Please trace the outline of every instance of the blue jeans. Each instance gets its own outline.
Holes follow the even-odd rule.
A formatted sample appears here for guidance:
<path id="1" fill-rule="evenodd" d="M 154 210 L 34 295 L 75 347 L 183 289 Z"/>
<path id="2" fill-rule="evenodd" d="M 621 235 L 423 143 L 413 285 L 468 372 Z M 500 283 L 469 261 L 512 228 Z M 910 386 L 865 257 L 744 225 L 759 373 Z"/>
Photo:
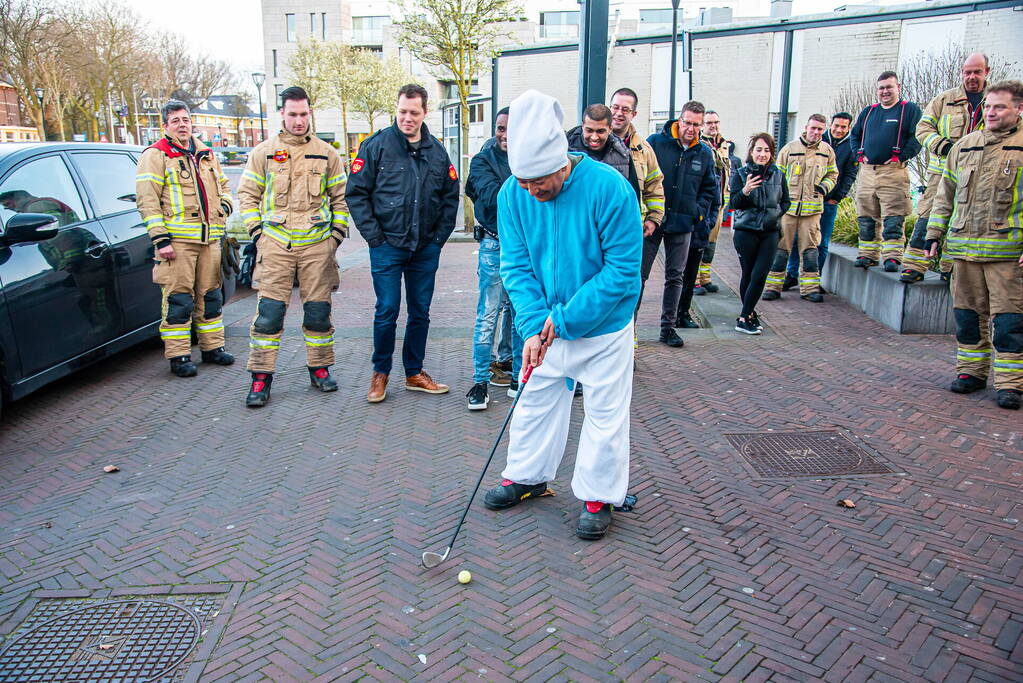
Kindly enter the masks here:
<path id="1" fill-rule="evenodd" d="M 473 340 L 473 349 L 474 383 L 485 383 L 489 381 L 493 345 L 499 314 L 507 298 L 499 274 L 500 258 L 500 243 L 496 240 L 486 236 L 479 245 L 478 271 L 479 294 Z M 514 377 L 518 379 L 521 363 L 523 342 L 513 324 L 512 327 L 511 356 Z M 512 319 L 510 306 L 504 318 Z"/>
<path id="2" fill-rule="evenodd" d="M 492 359 L 498 362 L 505 362 L 513 359 L 512 342 L 513 329 L 510 302 L 506 292 L 503 293 L 500 311 L 500 332 L 496 351 Z"/>
<path id="3" fill-rule="evenodd" d="M 833 232 L 839 204 L 832 204 L 825 202 L 823 208 L 820 225 L 821 233 L 821 239 L 818 249 L 818 272 L 823 272 L 824 266 L 829 250 L 829 245 Z M 798 247 L 798 239 L 796 239 L 790 252 L 787 267 L 787 275 L 798 280 L 799 270 L 800 251 Z"/>
<path id="4" fill-rule="evenodd" d="M 395 343 L 396 325 L 400 310 L 402 276 L 405 281 L 405 290 L 408 313 L 402 352 L 402 357 L 406 378 L 422 372 L 430 320 L 429 315 L 441 250 L 441 246 L 432 242 L 416 250 L 398 249 L 386 243 L 370 249 L 371 272 L 376 299 L 374 322 L 374 349 L 372 359 L 374 371 L 390 374 Z"/>

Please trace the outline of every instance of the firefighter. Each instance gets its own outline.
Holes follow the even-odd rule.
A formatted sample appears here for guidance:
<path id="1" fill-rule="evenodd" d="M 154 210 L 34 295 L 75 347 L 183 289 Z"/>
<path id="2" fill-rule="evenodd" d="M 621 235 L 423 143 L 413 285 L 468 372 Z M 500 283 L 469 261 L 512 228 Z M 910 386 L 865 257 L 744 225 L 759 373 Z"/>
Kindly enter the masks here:
<path id="1" fill-rule="evenodd" d="M 999 407 L 1019 410 L 1023 388 L 1023 129 L 1023 82 L 1005 80 L 988 87 L 984 106 L 985 128 L 963 137 L 950 149 L 929 217 L 925 245 L 927 255 L 933 257 L 944 234 L 946 253 L 955 261 L 951 284 L 958 347 L 955 379 L 949 390 L 964 394 L 985 388 L 993 354 L 994 382 Z"/>
<path id="2" fill-rule="evenodd" d="M 340 283 L 335 253 L 348 233 L 349 216 L 344 197 L 346 178 L 340 157 L 332 146 L 316 137 L 312 129 L 312 111 L 307 93 L 300 87 L 289 87 L 280 93 L 282 131 L 252 150 L 239 186 L 242 219 L 258 250 L 254 279 L 259 291 L 257 311 L 250 329 L 250 354 L 247 367 L 253 379 L 245 404 L 251 407 L 264 406 L 268 401 L 287 309 L 296 279 L 303 308 L 302 330 L 306 346 L 307 364 L 311 385 L 324 392 L 336 391 L 338 386 L 328 370 L 334 362 L 334 329 L 331 319 L 331 295 Z"/>
<path id="3" fill-rule="evenodd" d="M 203 362 L 230 366 L 235 358 L 226 351 L 222 314 L 223 298 L 221 287 L 221 245 L 226 219 L 232 210 L 228 181 L 212 151 L 192 135 L 192 124 L 187 104 L 171 99 L 161 109 L 165 137 L 144 151 L 139 161 L 136 179 L 136 202 L 156 251 L 153 281 L 161 286 L 162 306 L 160 332 L 172 373 L 179 377 L 196 376 L 197 368 L 191 359 L 191 334 L 194 321 Z"/>
<path id="4" fill-rule="evenodd" d="M 904 219 L 912 210 L 907 162 L 918 154 L 922 146 L 913 134 L 922 115 L 920 108 L 915 103 L 900 99 L 901 87 L 896 74 L 886 70 L 877 79 L 878 102 L 862 109 L 852 130 L 850 142 L 857 155 L 859 167 L 856 201 L 859 230 L 859 252 L 854 266 L 866 269 L 878 264 L 880 257 L 886 272 L 898 272 L 905 242 Z"/>
<path id="5" fill-rule="evenodd" d="M 828 120 L 821 114 L 812 114 L 805 127 L 803 135 L 785 145 L 779 152 L 777 165 L 784 171 L 788 183 L 791 205 L 781 219 L 781 235 L 772 269 L 768 276 L 763 300 L 774 300 L 780 298 L 790 251 L 796 243 L 802 251 L 802 267 L 799 277 L 801 298 L 817 303 L 824 301 L 820 286 L 818 248 L 821 238 L 820 221 L 824 206 L 824 198 L 836 185 L 838 177 L 835 152 L 822 138 Z"/>
<path id="6" fill-rule="evenodd" d="M 962 85 L 939 94 L 928 105 L 916 129 L 917 140 L 929 151 L 926 188 L 916 207 L 917 218 L 911 238 L 902 258 L 903 271 L 900 277 L 901 282 L 912 283 L 922 280 L 927 269 L 929 260 L 924 251 L 924 241 L 930 212 L 936 190 L 942 176 L 945 159 L 954 143 L 963 136 L 983 127 L 983 102 L 987 76 L 990 71 L 987 58 L 983 53 L 969 55 L 962 67 Z M 953 260 L 944 254 L 939 262 L 942 279 L 949 280 Z"/>
<path id="7" fill-rule="evenodd" d="M 719 286 L 711 281 L 711 266 L 715 253 L 717 241 L 729 196 L 729 179 L 731 171 L 731 153 L 735 145 L 720 134 L 720 116 L 716 111 L 708 110 L 705 117 L 701 140 L 709 145 L 715 153 L 715 167 L 720 179 L 722 199 L 721 208 L 714 218 L 714 226 L 710 234 L 708 244 L 702 252 L 694 294 L 699 295 L 719 292 Z M 693 322 L 687 309 L 684 315 L 689 316 L 689 321 Z"/>

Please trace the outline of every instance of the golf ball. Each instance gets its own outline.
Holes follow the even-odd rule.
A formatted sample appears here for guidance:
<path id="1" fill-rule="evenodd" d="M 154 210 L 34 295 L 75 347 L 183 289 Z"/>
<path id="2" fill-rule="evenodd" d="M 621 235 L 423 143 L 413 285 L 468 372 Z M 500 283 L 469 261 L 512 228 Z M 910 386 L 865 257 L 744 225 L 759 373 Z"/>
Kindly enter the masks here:
<path id="1" fill-rule="evenodd" d="M 459 571 L 458 578 L 459 583 L 463 584 L 467 584 L 471 581 L 472 577 L 470 572 L 466 570 Z"/>

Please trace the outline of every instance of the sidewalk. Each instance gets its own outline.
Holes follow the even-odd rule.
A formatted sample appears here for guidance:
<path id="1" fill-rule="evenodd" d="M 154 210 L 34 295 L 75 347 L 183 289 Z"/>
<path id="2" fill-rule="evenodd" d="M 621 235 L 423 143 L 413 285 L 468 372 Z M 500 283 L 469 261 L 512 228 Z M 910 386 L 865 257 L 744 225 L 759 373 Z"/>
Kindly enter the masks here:
<path id="1" fill-rule="evenodd" d="M 309 389 L 300 334 L 301 305 L 291 306 L 271 403 L 259 411 L 245 409 L 247 330 L 256 302 L 250 296 L 227 306 L 228 348 L 240 357 L 234 368 L 201 367 L 198 379 L 172 379 L 159 348 L 136 347 L 8 407 L 0 431 L 0 620 L 1 650 L 52 616 L 106 599 L 165 600 L 192 610 L 201 625 L 201 640 L 167 681 L 491 680 L 1012 681 L 1023 679 L 1023 501 L 1023 418 L 994 406 L 993 391 L 961 397 L 945 390 L 953 376 L 954 342 L 950 337 L 898 336 L 833 297 L 816 306 L 791 293 L 758 308 L 769 332 L 758 338 L 732 332 L 726 293 L 695 298 L 715 329 L 684 331 L 684 350 L 656 343 L 661 271 L 656 265 L 641 314 L 632 415 L 632 491 L 640 498 L 634 512 L 617 514 L 607 539 L 591 544 L 573 536 L 578 506 L 569 486 L 581 413 L 578 399 L 568 452 L 552 488 L 558 493 L 497 514 L 475 503 L 448 562 L 429 572 L 418 565 L 422 550 L 443 550 L 510 402 L 497 390 L 488 411 L 470 413 L 464 404 L 471 373 L 470 343 L 476 299 L 474 243 L 449 243 L 443 253 L 425 369 L 453 388 L 445 397 L 405 392 L 397 371 L 384 404 L 366 404 L 374 300 L 365 245 L 357 236 L 341 247 L 342 291 L 335 296 L 339 392 L 323 396 Z M 737 434 L 808 431 L 846 434 L 893 473 L 780 479 L 759 476 L 733 445 L 755 443 Z M 734 288 L 739 276 L 729 235 L 723 234 L 714 267 L 716 281 Z M 815 457 L 796 434 L 773 455 L 801 467 Z M 500 450 L 483 486 L 498 481 L 504 453 Z M 461 568 L 473 572 L 470 585 L 456 583 Z M 92 663 L 111 655 L 85 647 Z"/>

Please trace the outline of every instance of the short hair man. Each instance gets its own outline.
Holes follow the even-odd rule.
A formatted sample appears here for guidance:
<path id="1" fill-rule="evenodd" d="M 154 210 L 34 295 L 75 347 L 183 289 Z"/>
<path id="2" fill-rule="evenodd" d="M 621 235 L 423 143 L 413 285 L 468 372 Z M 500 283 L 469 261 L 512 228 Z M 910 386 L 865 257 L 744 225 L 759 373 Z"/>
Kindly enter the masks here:
<path id="1" fill-rule="evenodd" d="M 612 133 L 623 141 L 630 153 L 641 190 L 641 213 L 643 218 L 644 234 L 650 234 L 659 226 L 664 216 L 664 199 L 663 176 L 657 163 L 657 158 L 649 144 L 636 131 L 633 122 L 638 112 L 638 95 L 631 88 L 620 88 L 613 93 L 610 103 Z"/>
<path id="2" fill-rule="evenodd" d="M 846 112 L 838 112 L 832 116 L 829 130 L 823 134 L 823 141 L 832 147 L 835 154 L 838 173 L 838 180 L 834 188 L 825 195 L 820 224 L 820 242 L 817 248 L 818 254 L 818 269 L 822 274 L 829 251 L 830 240 L 833 232 L 839 204 L 849 193 L 856 179 L 858 168 L 855 151 L 851 146 L 849 134 L 852 122 L 852 115 Z M 786 291 L 799 284 L 800 249 L 791 249 L 782 291 Z"/>
<path id="3" fill-rule="evenodd" d="M 715 153 L 715 166 L 720 179 L 722 200 L 721 207 L 714 219 L 714 225 L 700 259 L 694 293 L 700 295 L 719 292 L 719 286 L 711 281 L 711 267 L 716 249 L 716 244 L 724 215 L 724 208 L 729 198 L 729 178 L 731 171 L 730 152 L 734 145 L 720 133 L 720 115 L 715 110 L 707 110 L 701 134 L 701 140 L 710 146 Z M 692 319 L 687 307 L 685 313 L 693 327 L 698 327 Z M 690 327 L 688 323 L 683 327 Z"/>
<path id="4" fill-rule="evenodd" d="M 633 188 L 638 200 L 641 195 L 640 181 L 630 152 L 623 141 L 612 132 L 612 112 L 605 104 L 595 103 L 586 107 L 583 113 L 581 125 L 574 127 L 566 133 L 568 141 L 569 151 L 583 153 L 598 161 L 611 166 L 625 177 Z"/>
<path id="5" fill-rule="evenodd" d="M 929 152 L 926 187 L 916 207 L 918 217 L 908 245 L 903 255 L 901 281 L 910 283 L 922 280 L 930 262 L 923 249 L 930 209 L 942 174 L 945 159 L 954 143 L 964 136 L 981 127 L 984 120 L 983 105 L 985 91 L 990 70 L 986 54 L 974 53 L 967 57 L 961 69 L 961 84 L 938 95 L 927 106 L 916 128 L 916 138 Z M 943 279 L 949 279 L 952 263 L 952 258 L 942 257 L 940 267 Z"/>
<path id="6" fill-rule="evenodd" d="M 162 308 L 160 332 L 172 374 L 181 377 L 196 376 L 198 369 L 191 359 L 191 338 L 193 322 L 196 329 L 203 362 L 221 365 L 231 365 L 235 358 L 226 351 L 222 314 L 223 298 L 221 288 L 221 245 L 226 219 L 232 210 L 229 185 L 215 154 L 192 133 L 192 123 L 187 105 L 179 100 L 169 100 L 161 109 L 164 137 L 141 154 L 136 177 L 136 202 L 156 251 L 153 281 L 161 286 Z"/>
<path id="7" fill-rule="evenodd" d="M 313 134 L 313 111 L 306 91 L 296 85 L 281 91 L 282 129 L 277 135 L 252 149 L 238 189 L 244 223 L 261 253 L 253 279 L 258 282 L 257 312 L 250 328 L 250 354 L 247 366 L 253 378 L 245 405 L 261 408 L 268 402 L 286 315 L 296 278 L 303 309 L 302 329 L 306 347 L 307 368 L 312 386 L 326 393 L 339 388 L 328 370 L 334 363 L 334 329 L 331 319 L 331 294 L 339 287 L 339 271 L 335 254 L 348 232 L 349 215 L 344 196 L 346 179 L 340 156 L 333 147 Z"/>
<path id="8" fill-rule="evenodd" d="M 665 277 L 660 324 L 660 341 L 671 347 L 680 348 L 685 344 L 674 329 L 678 321 L 678 310 L 684 287 L 684 278 L 691 241 L 701 243 L 707 241 L 721 198 L 713 150 L 699 139 L 706 109 L 701 102 L 691 101 L 684 105 L 677 120 L 668 121 L 661 131 L 650 136 L 647 141 L 655 153 L 659 167 L 664 175 L 666 211 L 664 220 L 652 233 L 644 238 L 642 277 L 644 285 L 663 240 L 665 251 Z"/>
<path id="9" fill-rule="evenodd" d="M 851 133 L 851 142 L 856 152 L 860 167 L 856 198 L 859 229 L 859 250 L 855 265 L 867 269 L 883 261 L 884 271 L 898 272 L 905 240 L 904 219 L 913 210 L 909 194 L 910 182 L 906 165 L 922 148 L 913 134 L 922 115 L 919 105 L 901 98 L 901 88 L 897 75 L 891 71 L 884 71 L 877 79 L 878 102 L 861 110 Z"/>
<path id="10" fill-rule="evenodd" d="M 442 247 L 454 228 L 458 207 L 459 185 L 457 172 L 441 142 L 432 136 L 424 122 L 427 112 L 428 93 L 421 85 L 409 84 L 398 90 L 394 125 L 377 132 L 363 143 L 353 164 L 346 196 L 357 228 L 369 245 L 371 270 L 376 298 L 374 329 L 373 371 L 367 396 L 369 403 L 384 401 L 392 362 L 401 297 L 401 283 L 405 280 L 408 316 L 402 352 L 406 389 L 434 394 L 447 393 L 448 387 L 433 380 L 423 368 L 429 325 L 429 314 Z"/>
<path id="11" fill-rule="evenodd" d="M 478 274 L 479 294 L 473 338 L 473 385 L 467 394 L 469 410 L 485 410 L 489 403 L 488 381 L 496 382 L 493 364 L 491 360 L 498 319 L 506 295 L 499 272 L 501 248 L 497 204 L 498 194 L 503 184 L 511 175 L 507 151 L 507 136 L 509 108 L 505 107 L 498 112 L 495 118 L 495 134 L 471 160 L 465 191 L 474 204 L 474 214 L 479 226 Z M 512 330 L 512 368 L 514 385 L 507 391 L 511 397 L 517 392 L 521 357 L 522 341 L 516 329 Z M 510 309 L 506 314 L 511 319 L 512 313 Z"/>
<path id="12" fill-rule="evenodd" d="M 800 137 L 788 143 L 779 151 L 777 164 L 785 173 L 791 204 L 781 219 L 781 236 L 771 271 L 768 275 L 762 300 L 780 299 L 789 252 L 795 250 L 797 244 L 802 253 L 802 271 L 799 277 L 801 298 L 817 303 L 822 302 L 817 248 L 821 240 L 820 223 L 825 197 L 837 184 L 838 172 L 834 150 L 822 139 L 828 121 L 822 114 L 813 114 L 809 118 Z"/>
<path id="13" fill-rule="evenodd" d="M 533 368 L 530 379 L 523 385 L 512 421 L 503 483 L 487 492 L 483 503 L 490 509 L 505 509 L 546 491 L 546 482 L 555 476 L 567 440 L 575 379 L 586 386 L 586 409 L 572 484 L 573 494 L 583 501 L 576 532 L 583 539 L 601 539 L 611 523 L 611 507 L 623 503 L 628 487 L 630 409 L 633 371 L 632 314 L 638 298 L 642 224 L 634 192 L 620 173 L 583 155 L 568 153 L 561 106 L 555 99 L 531 89 L 511 103 L 509 125 L 509 163 L 515 179 L 505 183 L 497 199 L 502 238 L 501 273 L 516 313 L 515 323 L 524 339 L 523 363 Z"/>
<path id="14" fill-rule="evenodd" d="M 936 256 L 940 237 L 945 236 L 946 253 L 955 261 L 951 287 L 958 345 L 956 369 L 957 377 L 949 389 L 957 393 L 968 393 L 985 388 L 994 350 L 993 364 L 998 406 L 1009 409 L 1020 409 L 1023 386 L 1023 200 L 1023 82 L 1003 81 L 990 85 L 985 96 L 984 129 L 967 134 L 950 148 L 929 216 L 925 246 L 929 256 Z"/>

